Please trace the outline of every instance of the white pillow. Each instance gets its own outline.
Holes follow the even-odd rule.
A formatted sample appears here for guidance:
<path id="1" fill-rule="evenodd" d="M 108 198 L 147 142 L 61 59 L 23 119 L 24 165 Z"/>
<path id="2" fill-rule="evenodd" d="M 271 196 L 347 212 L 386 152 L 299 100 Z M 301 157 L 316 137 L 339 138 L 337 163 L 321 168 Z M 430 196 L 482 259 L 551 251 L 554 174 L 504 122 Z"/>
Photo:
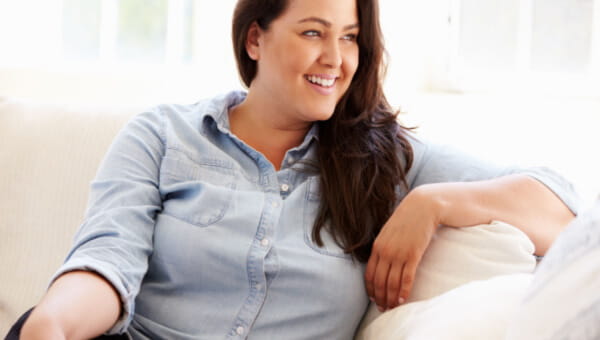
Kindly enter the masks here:
<path id="1" fill-rule="evenodd" d="M 507 339 L 570 339 L 585 340 L 600 339 L 600 200 L 593 209 L 578 217 L 561 233 L 540 264 L 536 272 L 531 286 L 528 290 L 521 307 L 514 316 L 508 330 Z"/>
<path id="2" fill-rule="evenodd" d="M 440 227 L 436 233 L 422 259 L 416 274 L 415 281 L 408 303 L 381 315 L 374 304 L 370 307 L 359 328 L 356 339 L 365 340 L 398 339 L 397 334 L 398 329 L 402 329 L 409 323 L 397 323 L 409 314 L 413 320 L 422 308 L 437 308 L 441 314 L 457 314 L 464 309 L 459 300 L 446 300 L 413 306 L 415 301 L 423 301 L 437 296 L 467 283 L 479 280 L 484 280 L 501 275 L 520 273 L 531 273 L 535 268 L 534 245 L 522 231 L 506 223 L 495 221 L 490 224 L 464 228 Z M 503 291 L 499 291 L 487 297 L 497 302 L 490 307 L 503 305 L 501 299 L 507 299 L 502 295 Z M 502 289 L 491 282 L 481 287 L 482 291 Z M 521 285 L 524 280 L 520 279 L 514 285 Z M 451 306 L 449 301 L 455 301 L 457 305 Z M 507 288 L 506 294 L 515 291 Z M 508 299 L 504 302 L 514 301 L 514 299 Z M 468 295 L 468 291 L 459 294 Z M 385 337 L 392 334 L 396 334 L 392 337 Z M 370 327 L 372 322 L 376 327 Z M 437 309 L 430 312 L 437 313 Z M 388 319 L 394 322 L 383 321 Z M 404 335 L 409 333 L 402 331 Z"/>
<path id="3" fill-rule="evenodd" d="M 514 274 L 494 277 L 494 278 L 467 283 L 434 298 L 406 304 L 382 314 L 361 331 L 357 338 L 362 340 L 369 339 L 452 340 L 503 340 L 505 336 L 508 322 L 518 307 L 519 303 L 531 281 L 532 274 Z"/>
<path id="4" fill-rule="evenodd" d="M 440 227 L 423 257 L 416 274 L 414 285 L 408 302 L 418 301 L 434 297 L 458 286 L 476 280 L 486 279 L 499 275 L 519 273 L 531 273 L 535 268 L 534 246 L 530 239 L 520 230 L 513 226 L 503 222 L 493 221 L 492 223 L 471 227 L 460 228 L 446 227 Z"/>

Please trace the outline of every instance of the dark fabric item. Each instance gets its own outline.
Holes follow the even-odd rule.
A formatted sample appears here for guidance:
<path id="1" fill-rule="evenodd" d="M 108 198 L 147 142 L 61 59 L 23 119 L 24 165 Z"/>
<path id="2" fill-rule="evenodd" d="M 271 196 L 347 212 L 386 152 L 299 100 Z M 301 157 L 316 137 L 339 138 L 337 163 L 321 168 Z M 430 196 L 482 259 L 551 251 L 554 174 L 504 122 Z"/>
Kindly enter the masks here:
<path id="1" fill-rule="evenodd" d="M 11 328 L 5 338 L 5 340 L 19 340 L 20 336 L 21 329 L 31 313 L 34 308 L 31 308 L 21 316 Z M 93 339 L 94 340 L 129 340 L 128 336 L 125 334 L 118 334 L 116 335 L 102 335 Z"/>
<path id="2" fill-rule="evenodd" d="M 31 308 L 19 318 L 16 322 L 11 328 L 5 338 L 5 340 L 18 340 L 19 338 L 21 329 L 23 325 L 29 316 L 33 308 Z"/>

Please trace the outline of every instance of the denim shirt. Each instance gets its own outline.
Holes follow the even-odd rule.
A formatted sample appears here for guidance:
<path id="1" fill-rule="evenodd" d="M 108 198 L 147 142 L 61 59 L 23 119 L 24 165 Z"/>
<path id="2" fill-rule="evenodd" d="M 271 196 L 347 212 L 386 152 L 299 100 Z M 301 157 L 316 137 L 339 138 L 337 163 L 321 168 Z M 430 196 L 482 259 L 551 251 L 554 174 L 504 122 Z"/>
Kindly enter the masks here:
<path id="1" fill-rule="evenodd" d="M 322 233 L 324 247 L 317 246 L 310 236 L 320 200 L 319 177 L 306 163 L 317 159 L 318 133 L 316 123 L 300 145 L 287 152 L 279 171 L 261 154 L 232 134 L 229 127 L 228 110 L 244 100 L 245 92 L 233 92 L 188 106 L 165 105 L 135 116 L 117 136 L 104 159 L 92 184 L 86 217 L 75 238 L 74 245 L 65 262 L 54 277 L 72 270 L 94 270 L 112 283 L 122 299 L 123 315 L 109 333 L 126 332 L 135 339 L 351 339 L 368 305 L 363 279 L 364 265 L 355 261 L 338 246 L 327 232 Z M 527 173 L 546 184 L 575 212 L 576 197 L 569 183 L 547 169 L 520 169 L 496 167 L 447 148 L 428 144 L 411 137 L 410 141 L 414 149 L 414 163 L 407 177 L 409 188 L 431 182 L 480 180 L 517 172 Z M 398 188 L 398 202 L 407 194 Z"/>

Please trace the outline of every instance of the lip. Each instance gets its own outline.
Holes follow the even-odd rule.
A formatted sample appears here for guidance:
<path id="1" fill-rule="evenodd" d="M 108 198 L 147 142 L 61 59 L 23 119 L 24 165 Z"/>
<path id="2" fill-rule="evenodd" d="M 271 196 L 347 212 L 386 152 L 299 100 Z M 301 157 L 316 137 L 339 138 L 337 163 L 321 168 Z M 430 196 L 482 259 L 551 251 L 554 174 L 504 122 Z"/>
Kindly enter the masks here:
<path id="1" fill-rule="evenodd" d="M 320 85 L 310 82 L 307 78 L 311 76 L 315 76 L 323 79 L 330 80 L 336 80 L 338 77 L 334 75 L 324 74 L 307 74 L 304 78 L 305 81 L 318 93 L 322 95 L 330 95 L 334 92 L 336 85 L 335 81 L 334 84 L 330 87 L 324 87 Z"/>

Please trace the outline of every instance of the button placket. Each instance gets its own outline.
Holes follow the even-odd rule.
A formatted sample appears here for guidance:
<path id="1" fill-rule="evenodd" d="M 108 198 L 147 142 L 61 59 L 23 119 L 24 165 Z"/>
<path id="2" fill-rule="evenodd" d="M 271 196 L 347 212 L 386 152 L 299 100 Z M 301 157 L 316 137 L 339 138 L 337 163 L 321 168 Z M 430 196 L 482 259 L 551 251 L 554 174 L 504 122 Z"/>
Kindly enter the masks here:
<path id="1" fill-rule="evenodd" d="M 251 325 L 256 318 L 265 300 L 268 283 L 265 279 L 265 259 L 269 253 L 273 245 L 274 235 L 274 226 L 279 217 L 282 204 L 280 196 L 271 190 L 264 203 L 265 212 L 264 217 L 261 221 L 254 238 L 254 242 L 248 262 L 250 270 L 248 271 L 250 283 L 253 288 L 250 293 L 232 328 L 232 337 L 237 338 L 242 338 L 248 335 L 251 331 Z"/>

